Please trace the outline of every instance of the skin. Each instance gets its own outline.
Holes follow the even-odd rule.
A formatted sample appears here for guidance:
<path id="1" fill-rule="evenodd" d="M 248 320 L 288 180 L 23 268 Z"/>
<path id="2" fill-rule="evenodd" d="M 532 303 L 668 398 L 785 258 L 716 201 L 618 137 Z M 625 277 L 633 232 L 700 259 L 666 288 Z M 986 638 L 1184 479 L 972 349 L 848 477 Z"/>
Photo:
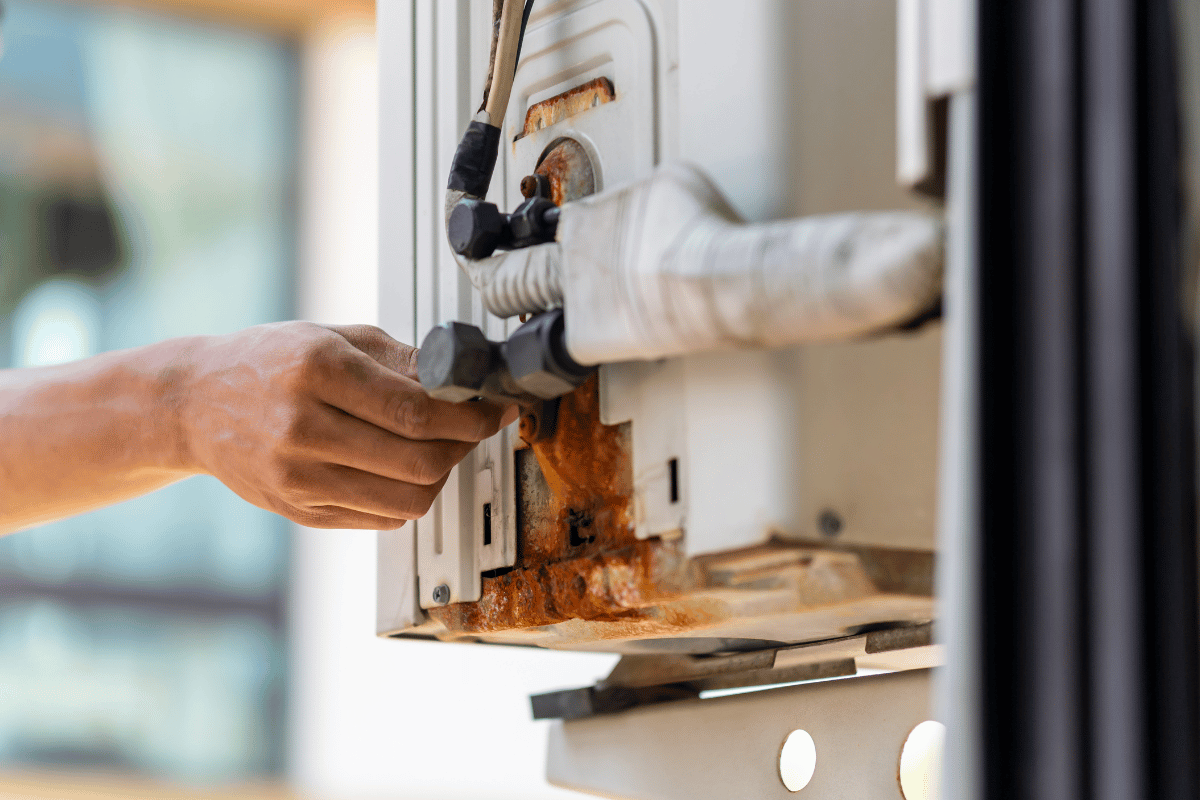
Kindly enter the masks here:
<path id="1" fill-rule="evenodd" d="M 394 529 L 426 513 L 451 470 L 475 445 L 515 419 L 518 411 L 482 402 L 451 404 L 429 398 L 416 382 L 416 349 L 401 344 L 376 327 L 339 327 L 290 322 L 259 326 L 226 336 L 182 338 L 57 366 L 0 371 L 0 534 L 126 500 L 196 474 L 211 474 L 249 502 L 312 528 Z"/>

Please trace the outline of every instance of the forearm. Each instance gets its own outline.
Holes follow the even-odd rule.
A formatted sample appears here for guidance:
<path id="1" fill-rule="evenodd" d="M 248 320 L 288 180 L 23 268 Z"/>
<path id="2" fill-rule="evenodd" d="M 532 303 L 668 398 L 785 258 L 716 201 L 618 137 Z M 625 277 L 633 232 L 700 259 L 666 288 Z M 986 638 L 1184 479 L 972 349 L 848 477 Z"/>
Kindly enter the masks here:
<path id="1" fill-rule="evenodd" d="M 230 335 L 177 339 L 60 366 L 0 371 L 0 534 L 139 496 L 191 474 L 211 474 L 247 501 L 310 527 L 393 529 L 426 513 L 453 468 L 480 442 L 514 420 L 518 411 L 480 403 L 449 404 L 429 398 L 415 379 L 415 351 L 369 325 L 331 328 L 303 322 L 260 325 Z"/>
<path id="2" fill-rule="evenodd" d="M 181 409 L 189 354 L 197 345 L 198 339 L 176 339 L 141 348 L 105 354 L 81 361 L 56 366 L 0 371 L 0 534 L 82 512 L 143 494 L 194 473 L 182 431 Z"/>

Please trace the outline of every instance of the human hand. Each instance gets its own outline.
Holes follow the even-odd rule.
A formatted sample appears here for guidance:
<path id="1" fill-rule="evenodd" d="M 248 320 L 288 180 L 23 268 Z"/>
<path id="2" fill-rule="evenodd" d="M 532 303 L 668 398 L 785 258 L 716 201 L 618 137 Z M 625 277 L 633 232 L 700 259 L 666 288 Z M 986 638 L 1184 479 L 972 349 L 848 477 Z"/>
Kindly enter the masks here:
<path id="1" fill-rule="evenodd" d="M 517 407 L 504 408 L 484 402 L 453 404 L 428 398 L 416 379 L 417 349 L 403 345 L 373 326 L 322 326 L 302 321 L 257 326 L 228 336 L 200 339 L 181 370 L 180 415 L 185 457 L 192 468 L 215 476 L 247 501 L 309 527 L 394 529 L 426 513 L 453 467 L 481 441 L 516 419 Z"/>

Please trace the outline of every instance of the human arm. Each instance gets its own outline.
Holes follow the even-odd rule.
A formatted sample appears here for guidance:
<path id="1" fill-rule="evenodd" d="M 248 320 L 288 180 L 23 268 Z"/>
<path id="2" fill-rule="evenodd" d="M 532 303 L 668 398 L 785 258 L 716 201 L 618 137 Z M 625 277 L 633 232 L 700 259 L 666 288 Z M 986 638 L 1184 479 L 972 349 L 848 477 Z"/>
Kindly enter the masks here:
<path id="1" fill-rule="evenodd" d="M 515 412 L 484 403 L 447 404 L 428 398 L 415 379 L 415 351 L 369 326 L 325 327 L 308 323 L 281 323 L 250 328 L 227 336 L 182 338 L 56 366 L 0 371 L 0 532 L 11 531 L 122 501 L 195 474 L 212 474 L 248 501 L 311 527 L 393 529 L 425 513 L 453 467 L 480 441 L 514 418 Z"/>

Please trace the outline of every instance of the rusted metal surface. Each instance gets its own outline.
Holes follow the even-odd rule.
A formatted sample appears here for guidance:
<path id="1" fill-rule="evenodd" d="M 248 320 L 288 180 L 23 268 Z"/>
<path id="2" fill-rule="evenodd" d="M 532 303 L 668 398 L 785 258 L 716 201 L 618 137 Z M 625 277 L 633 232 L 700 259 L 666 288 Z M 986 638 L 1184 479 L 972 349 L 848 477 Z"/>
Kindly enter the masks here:
<path id="1" fill-rule="evenodd" d="M 552 144 L 541 160 L 535 171 L 537 175 L 545 177 L 549 183 L 549 198 L 558 205 L 590 195 L 596 190 L 594 170 L 589 156 L 581 144 L 574 139 L 564 138 Z"/>
<path id="2" fill-rule="evenodd" d="M 600 77 L 535 104 L 527 110 L 523 129 L 518 138 L 528 135 L 566 119 L 616 99 L 614 86 L 609 79 Z"/>
<path id="3" fill-rule="evenodd" d="M 692 670 L 691 681 L 723 683 L 779 677 L 780 668 L 801 677 L 843 673 L 854 665 L 842 655 L 770 669 L 764 654 L 746 653 L 732 657 L 745 675 L 727 678 L 710 655 L 698 660 L 692 654 L 724 653 L 790 643 L 827 641 L 892 626 L 920 624 L 933 618 L 933 553 L 771 539 L 743 550 L 688 559 L 681 539 L 636 539 L 629 425 L 607 426 L 600 423 L 598 379 L 594 374 L 580 389 L 560 399 L 553 433 L 535 417 L 522 419 L 522 445 L 516 450 L 518 554 L 513 569 L 483 576 L 481 600 L 431 609 L 425 633 L 442 638 L 653 654 L 675 659 L 653 669 Z M 532 175 L 522 181 L 522 194 L 547 196 L 560 205 L 595 192 L 595 170 L 584 146 L 565 136 L 548 146 Z M 615 99 L 612 84 L 600 78 L 528 109 L 526 134 Z"/>
<path id="4" fill-rule="evenodd" d="M 490 632 L 542 626 L 576 619 L 613 622 L 645 616 L 643 606 L 679 594 L 670 587 L 683 562 L 679 548 L 658 540 L 637 541 L 631 516 L 632 476 L 628 425 L 606 426 L 599 422 L 598 379 L 593 375 L 576 391 L 561 398 L 555 432 L 550 438 L 532 442 L 530 448 L 515 452 L 518 475 L 518 560 L 514 569 L 501 575 L 485 577 L 480 601 L 430 610 L 430 614 L 449 630 L 462 633 Z"/>

